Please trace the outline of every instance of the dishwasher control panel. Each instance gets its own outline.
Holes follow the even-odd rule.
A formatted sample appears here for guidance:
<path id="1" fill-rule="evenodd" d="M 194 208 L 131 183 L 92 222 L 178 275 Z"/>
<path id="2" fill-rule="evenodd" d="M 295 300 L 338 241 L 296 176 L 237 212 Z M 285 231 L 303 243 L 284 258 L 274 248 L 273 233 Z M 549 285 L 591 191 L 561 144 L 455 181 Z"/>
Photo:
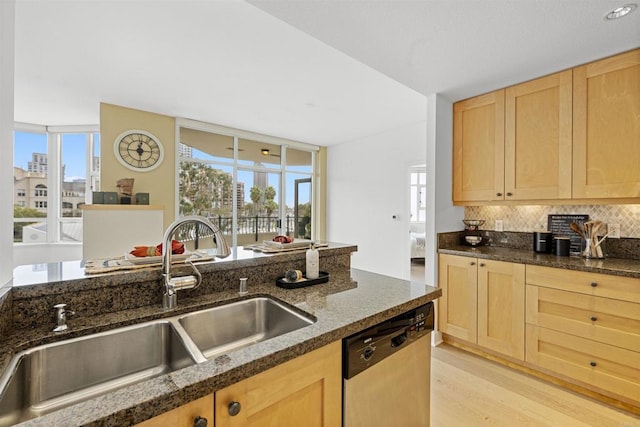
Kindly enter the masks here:
<path id="1" fill-rule="evenodd" d="M 434 317 L 433 302 L 424 305 L 399 315 L 344 339 L 343 344 L 343 378 L 348 379 L 354 376 L 385 358 L 409 345 L 414 341 L 434 330 Z"/>

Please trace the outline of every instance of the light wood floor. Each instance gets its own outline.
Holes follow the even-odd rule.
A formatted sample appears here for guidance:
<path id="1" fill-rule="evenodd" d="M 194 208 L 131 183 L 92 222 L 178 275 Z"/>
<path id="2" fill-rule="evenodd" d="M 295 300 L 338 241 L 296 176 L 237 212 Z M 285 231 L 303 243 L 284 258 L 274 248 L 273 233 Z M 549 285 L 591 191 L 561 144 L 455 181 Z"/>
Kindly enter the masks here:
<path id="1" fill-rule="evenodd" d="M 589 426 L 600 427 L 640 427 L 640 418 L 613 408 L 493 362 L 463 351 L 448 345 L 443 344 L 433 349 L 431 372 L 431 427 L 452 427 L 499 426 L 509 427 L 532 426 L 567 427 Z"/>

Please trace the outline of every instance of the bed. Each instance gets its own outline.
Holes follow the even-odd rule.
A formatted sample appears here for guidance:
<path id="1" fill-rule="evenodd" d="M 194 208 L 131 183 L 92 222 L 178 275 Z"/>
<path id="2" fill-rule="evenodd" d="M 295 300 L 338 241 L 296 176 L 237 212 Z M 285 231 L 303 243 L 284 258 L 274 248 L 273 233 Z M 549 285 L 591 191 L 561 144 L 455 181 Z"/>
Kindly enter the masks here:
<path id="1" fill-rule="evenodd" d="M 422 232 L 410 231 L 411 251 L 411 260 L 418 259 L 424 259 L 425 255 L 425 234 L 426 233 Z"/>

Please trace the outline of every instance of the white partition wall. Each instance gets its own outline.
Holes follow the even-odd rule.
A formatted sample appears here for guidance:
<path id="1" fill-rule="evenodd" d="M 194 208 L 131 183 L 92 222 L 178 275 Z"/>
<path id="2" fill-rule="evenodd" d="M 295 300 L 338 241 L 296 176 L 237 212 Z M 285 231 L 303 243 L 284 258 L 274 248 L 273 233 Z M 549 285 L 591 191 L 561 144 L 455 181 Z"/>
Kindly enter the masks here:
<path id="1" fill-rule="evenodd" d="M 83 209 L 83 260 L 121 257 L 132 250 L 134 246 L 139 245 L 153 246 L 161 243 L 164 234 L 163 217 L 163 206 L 121 205 L 85 205 Z"/>

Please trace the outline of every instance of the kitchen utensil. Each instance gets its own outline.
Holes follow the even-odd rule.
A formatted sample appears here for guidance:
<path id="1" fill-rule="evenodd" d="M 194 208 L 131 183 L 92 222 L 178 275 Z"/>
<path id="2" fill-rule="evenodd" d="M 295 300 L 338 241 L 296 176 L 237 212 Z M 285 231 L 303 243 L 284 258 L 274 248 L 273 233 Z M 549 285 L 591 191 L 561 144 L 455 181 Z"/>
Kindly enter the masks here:
<path id="1" fill-rule="evenodd" d="M 583 238 L 586 239 L 585 235 L 582 228 L 576 223 L 571 223 L 570 226 L 571 230 L 578 234 L 579 235 Z"/>
<path id="2" fill-rule="evenodd" d="M 469 219 L 465 219 L 461 221 L 466 225 L 465 230 L 470 231 L 477 231 L 481 225 L 485 224 L 485 220 L 479 220 L 481 219 L 473 220 Z"/>
<path id="3" fill-rule="evenodd" d="M 467 235 L 469 236 L 465 236 L 465 241 L 471 245 L 474 246 L 478 245 L 482 240 L 482 238 L 483 237 L 479 236 Z"/>

